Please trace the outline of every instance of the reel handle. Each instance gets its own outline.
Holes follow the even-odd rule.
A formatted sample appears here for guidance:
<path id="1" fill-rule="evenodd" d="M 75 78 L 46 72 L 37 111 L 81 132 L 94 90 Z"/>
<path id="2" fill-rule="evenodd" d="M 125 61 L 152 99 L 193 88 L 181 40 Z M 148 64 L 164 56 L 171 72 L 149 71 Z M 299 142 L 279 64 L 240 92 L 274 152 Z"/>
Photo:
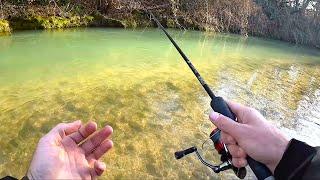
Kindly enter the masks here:
<path id="1" fill-rule="evenodd" d="M 250 167 L 256 176 L 258 180 L 270 180 L 274 179 L 272 174 L 270 170 L 263 164 L 255 160 L 248 156 L 247 157 L 247 161 Z M 227 104 L 222 97 L 214 97 L 211 102 L 211 104 L 210 104 L 213 110 L 221 114 L 230 118 L 235 121 L 236 121 L 236 117 L 234 113 L 232 112 Z"/>
<path id="2" fill-rule="evenodd" d="M 176 159 L 180 159 L 186 155 L 187 155 L 196 151 L 197 151 L 197 148 L 193 146 L 193 147 L 180 151 L 175 152 L 174 154 Z"/>

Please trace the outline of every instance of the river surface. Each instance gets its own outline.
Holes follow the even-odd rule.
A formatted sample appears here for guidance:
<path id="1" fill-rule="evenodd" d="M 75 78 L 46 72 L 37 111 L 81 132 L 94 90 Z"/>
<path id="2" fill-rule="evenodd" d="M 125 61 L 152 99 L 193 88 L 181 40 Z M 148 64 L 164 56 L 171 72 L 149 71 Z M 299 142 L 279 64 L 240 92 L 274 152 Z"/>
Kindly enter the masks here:
<path id="1" fill-rule="evenodd" d="M 129 30 L 117 29 L 98 29 L 75 29 L 60 31 L 27 31 L 15 33 L 11 36 L 0 37 L 0 176 L 11 175 L 21 178 L 25 173 L 38 140 L 58 123 L 81 119 L 85 122 L 91 119 L 97 121 L 99 128 L 109 124 L 114 128 L 113 142 L 115 146 L 103 160 L 107 163 L 108 171 L 101 179 L 236 179 L 231 172 L 215 174 L 199 163 L 195 156 L 190 156 L 180 160 L 175 160 L 173 155 L 175 151 L 195 145 L 201 147 L 202 142 L 206 140 L 213 127 L 208 118 L 210 100 L 186 65 L 173 47 L 160 30 L 154 29 Z M 303 140 L 313 145 L 320 145 L 320 51 L 314 49 L 292 45 L 278 41 L 255 38 L 244 38 L 240 36 L 227 34 L 211 34 L 194 31 L 185 32 L 170 30 L 174 37 L 208 83 L 218 95 L 255 107 L 271 122 L 281 129 L 289 136 Z M 205 145 L 203 151 L 209 160 L 218 162 L 218 156 L 210 153 L 210 149 Z"/>

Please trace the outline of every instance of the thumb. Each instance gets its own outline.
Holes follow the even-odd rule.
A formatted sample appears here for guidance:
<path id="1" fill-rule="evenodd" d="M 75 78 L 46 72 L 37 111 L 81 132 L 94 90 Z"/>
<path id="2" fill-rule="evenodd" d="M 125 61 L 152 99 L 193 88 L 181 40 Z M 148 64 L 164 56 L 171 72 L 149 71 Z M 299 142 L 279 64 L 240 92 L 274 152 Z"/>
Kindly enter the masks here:
<path id="1" fill-rule="evenodd" d="M 54 134 L 58 133 L 61 137 L 62 138 L 63 138 L 68 135 L 72 133 L 77 131 L 81 126 L 81 121 L 79 120 L 77 121 L 75 121 L 71 123 L 60 123 L 51 130 L 48 134 Z"/>
<path id="2" fill-rule="evenodd" d="M 229 134 L 235 138 L 236 139 L 243 133 L 241 133 L 243 130 L 243 125 L 234 121 L 231 119 L 223 115 L 213 111 L 213 112 L 210 113 L 209 117 L 212 123 L 219 129 Z"/>
<path id="3" fill-rule="evenodd" d="M 81 126 L 82 122 L 79 120 L 69 123 L 65 124 L 64 130 L 66 135 L 69 135 L 73 133 L 74 132 L 78 131 L 78 130 Z"/>

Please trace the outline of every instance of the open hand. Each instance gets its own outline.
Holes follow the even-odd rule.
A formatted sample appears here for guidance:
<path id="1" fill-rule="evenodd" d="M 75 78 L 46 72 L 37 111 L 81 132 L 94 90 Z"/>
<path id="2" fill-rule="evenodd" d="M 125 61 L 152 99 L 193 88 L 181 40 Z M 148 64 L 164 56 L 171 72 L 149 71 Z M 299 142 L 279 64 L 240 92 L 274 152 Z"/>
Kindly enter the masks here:
<path id="1" fill-rule="evenodd" d="M 107 126 L 97 132 L 97 124 L 94 122 L 90 122 L 85 125 L 82 125 L 81 121 L 77 121 L 70 123 L 62 123 L 53 128 L 50 132 L 40 139 L 29 169 L 27 175 L 29 179 L 95 179 L 105 171 L 106 167 L 105 163 L 98 160 L 113 146 L 113 142 L 107 138 L 112 134 L 113 130 L 111 126 Z"/>

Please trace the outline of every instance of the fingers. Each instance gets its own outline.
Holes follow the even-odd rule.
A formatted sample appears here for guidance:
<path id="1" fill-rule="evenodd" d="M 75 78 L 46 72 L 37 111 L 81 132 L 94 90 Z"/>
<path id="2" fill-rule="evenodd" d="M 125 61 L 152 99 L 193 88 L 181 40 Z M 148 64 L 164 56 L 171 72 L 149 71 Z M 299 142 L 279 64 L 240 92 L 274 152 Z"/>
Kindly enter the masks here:
<path id="1" fill-rule="evenodd" d="M 88 157 L 87 160 L 89 161 L 94 159 L 98 160 L 100 158 L 109 150 L 113 147 L 113 142 L 110 140 L 108 139 L 104 141 L 97 147 L 96 148 Z"/>
<path id="2" fill-rule="evenodd" d="M 224 144 L 229 145 L 233 144 L 236 145 L 237 143 L 235 139 L 227 133 L 222 131 L 221 132 L 220 139 Z"/>
<path id="3" fill-rule="evenodd" d="M 113 147 L 113 143 L 112 141 L 107 139 L 108 140 L 103 141 L 87 158 L 88 161 L 92 163 L 93 161 L 94 163 L 94 167 L 91 172 L 93 180 L 97 176 L 101 176 L 104 171 L 106 170 L 106 164 L 97 160 L 103 155 L 110 149 Z"/>
<path id="4" fill-rule="evenodd" d="M 239 168 L 244 167 L 247 165 L 247 160 L 244 158 L 232 158 L 232 163 L 234 166 Z"/>
<path id="5" fill-rule="evenodd" d="M 99 161 L 95 161 L 94 166 L 95 174 L 96 172 L 97 176 L 101 176 L 106 169 L 106 164 L 103 162 Z"/>
<path id="6" fill-rule="evenodd" d="M 213 111 L 210 115 L 210 119 L 215 126 L 219 129 L 229 134 L 235 138 L 236 140 L 238 136 L 239 138 L 243 130 L 243 125 L 234 121 L 231 119 L 223 115 Z"/>
<path id="7" fill-rule="evenodd" d="M 78 144 L 84 140 L 93 133 L 97 130 L 97 124 L 94 122 L 91 121 L 85 125 L 83 125 L 77 130 L 79 131 L 74 132 L 68 136 L 71 138 Z"/>
<path id="8" fill-rule="evenodd" d="M 101 176 L 106 169 L 106 166 L 104 162 L 99 161 L 95 160 L 93 163 L 93 168 L 90 169 L 91 179 L 97 179 L 97 176 Z"/>
<path id="9" fill-rule="evenodd" d="M 244 111 L 246 108 L 246 106 L 242 105 L 242 104 L 231 101 L 226 101 L 232 112 L 235 113 L 236 116 L 239 116 L 243 110 Z"/>
<path id="10" fill-rule="evenodd" d="M 248 164 L 247 163 L 246 157 L 247 155 L 243 149 L 237 145 L 227 145 L 227 147 L 232 157 L 232 163 L 234 166 L 239 168 L 244 167 Z"/>
<path id="11" fill-rule="evenodd" d="M 242 148 L 237 145 L 228 145 L 227 147 L 230 153 L 233 158 L 246 158 L 246 156 L 247 156 L 245 152 Z"/>
<path id="12" fill-rule="evenodd" d="M 84 151 L 87 156 L 89 154 L 97 147 L 112 134 L 113 130 L 111 126 L 107 126 L 105 127 L 88 139 L 80 146 Z"/>

